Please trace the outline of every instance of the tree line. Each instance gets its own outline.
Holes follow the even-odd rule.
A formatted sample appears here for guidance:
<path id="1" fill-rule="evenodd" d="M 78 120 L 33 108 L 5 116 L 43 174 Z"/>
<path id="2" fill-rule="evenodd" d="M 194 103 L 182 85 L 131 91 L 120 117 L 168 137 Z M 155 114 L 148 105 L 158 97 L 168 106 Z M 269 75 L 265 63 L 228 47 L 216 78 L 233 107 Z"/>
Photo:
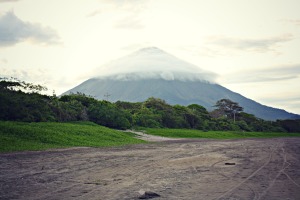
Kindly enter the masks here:
<path id="1" fill-rule="evenodd" d="M 90 96 L 81 93 L 65 95 L 58 98 L 54 93 L 52 96 L 40 94 L 47 88 L 42 86 L 23 82 L 16 79 L 10 79 L 0 78 L 0 120 L 14 121 L 35 122 L 55 121 L 58 122 L 81 121 L 91 121 L 104 126 L 117 129 L 127 129 L 135 127 L 168 128 L 173 128 L 196 129 L 207 131 L 212 130 L 220 130 L 272 132 L 300 132 L 300 120 L 288 120 L 266 121 L 255 117 L 254 115 L 243 112 L 243 108 L 239 104 L 228 99 L 222 99 L 216 102 L 214 111 L 208 112 L 202 105 L 192 104 L 187 106 L 177 105 L 171 105 L 160 99 L 152 97 L 143 102 L 134 103 L 130 102 L 118 101 L 113 103 L 105 100 L 98 100 Z"/>

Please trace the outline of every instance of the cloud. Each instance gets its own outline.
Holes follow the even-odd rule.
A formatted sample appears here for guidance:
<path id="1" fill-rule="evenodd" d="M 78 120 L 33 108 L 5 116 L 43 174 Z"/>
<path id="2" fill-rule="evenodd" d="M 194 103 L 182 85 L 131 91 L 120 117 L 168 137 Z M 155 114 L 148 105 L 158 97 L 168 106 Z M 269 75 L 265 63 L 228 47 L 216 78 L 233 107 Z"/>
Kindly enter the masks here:
<path id="1" fill-rule="evenodd" d="M 300 26 L 300 19 L 283 19 L 285 20 L 281 20 L 281 21 L 292 24 L 298 26 Z"/>
<path id="2" fill-rule="evenodd" d="M 145 5 L 147 4 L 148 0 L 142 0 L 144 1 L 138 0 L 102 0 L 102 2 L 106 3 L 112 6 L 117 9 L 125 11 L 134 12 L 139 12 L 144 9 Z"/>
<path id="3" fill-rule="evenodd" d="M 264 98 L 268 101 L 274 103 L 283 103 L 287 104 L 292 103 L 298 103 L 300 106 L 300 94 L 290 94 L 289 96 L 285 96 L 285 98 L 281 99 L 279 99 L 275 97 L 272 96 L 268 98 Z"/>
<path id="4" fill-rule="evenodd" d="M 31 83 L 38 84 L 42 85 L 47 87 L 48 89 L 49 90 L 44 93 L 51 95 L 53 90 L 56 90 L 57 94 L 59 94 L 65 91 L 72 86 L 73 88 L 75 83 L 71 84 L 69 80 L 65 77 L 58 76 L 58 72 L 52 69 L 39 68 L 29 67 L 23 67 L 22 69 L 18 68 L 12 68 L 0 66 L 0 77 L 4 77 L 9 78 L 11 77 L 19 79 L 19 80 Z M 77 81 L 76 79 L 75 82 Z"/>
<path id="5" fill-rule="evenodd" d="M 274 52 L 278 54 L 277 49 L 280 45 L 282 43 L 288 42 L 294 39 L 293 35 L 291 34 L 284 34 L 286 35 L 274 36 L 276 37 L 262 38 L 255 39 L 247 38 L 235 38 L 223 36 L 212 36 L 207 38 L 206 46 L 211 49 L 212 48 L 220 47 L 223 48 L 238 51 L 259 52 L 257 53 Z"/>
<path id="6" fill-rule="evenodd" d="M 18 43 L 27 41 L 27 42 L 43 44 L 56 44 L 60 43 L 59 41 L 59 37 L 56 32 L 56 31 L 51 28 L 47 27 L 43 27 L 39 24 L 34 24 L 29 22 L 25 22 L 18 18 L 14 13 L 15 12 L 10 11 L 0 17 L 0 47 L 7 46 L 11 46 Z"/>
<path id="7" fill-rule="evenodd" d="M 296 79 L 300 78 L 299 76 L 300 72 L 300 64 L 295 64 L 293 65 L 289 65 L 275 66 L 271 68 L 258 70 L 250 70 L 246 71 L 238 72 L 227 77 L 227 83 L 241 83 L 262 82 L 274 82 L 279 81 Z"/>
<path id="8" fill-rule="evenodd" d="M 128 1 L 122 0 L 102 0 L 100 1 L 101 7 L 94 10 L 87 14 L 87 17 L 92 17 L 103 14 L 112 12 L 114 13 L 121 12 L 134 15 L 140 14 L 145 9 L 148 2 L 148 0 L 142 0 L 144 1 L 138 0 L 126 0 Z"/>
<path id="9" fill-rule="evenodd" d="M 116 22 L 114 26 L 115 28 L 124 29 L 142 29 L 144 27 L 141 20 L 140 20 L 135 16 L 128 16 L 124 18 L 117 21 Z"/>
<path id="10" fill-rule="evenodd" d="M 253 73 L 255 74 L 245 76 L 243 75 L 239 75 L 238 79 L 233 79 L 232 81 L 236 83 L 237 82 L 241 83 L 258 82 L 269 82 L 278 81 L 294 79 L 298 78 L 298 76 L 294 75 L 287 76 L 283 75 L 276 77 L 272 77 L 264 75 L 266 74 Z M 243 79 L 240 79 L 241 78 Z"/>
<path id="11" fill-rule="evenodd" d="M 224 54 L 229 52 L 226 52 L 220 48 L 210 47 L 208 45 L 204 44 L 205 45 L 180 45 L 176 47 L 182 51 L 188 52 L 190 55 L 208 57 L 210 57 L 223 56 L 227 54 Z"/>
<path id="12" fill-rule="evenodd" d="M 103 10 L 99 9 L 98 9 L 96 10 L 95 10 L 91 12 L 88 14 L 87 13 L 87 17 L 93 17 L 99 15 L 103 13 Z"/>
<path id="13" fill-rule="evenodd" d="M 4 58 L 3 57 L 0 61 L 0 63 L 5 64 L 9 63 L 8 62 L 8 60 Z"/>
<path id="14" fill-rule="evenodd" d="M 268 105 L 272 105 L 275 107 L 279 108 L 283 108 L 288 111 L 294 113 L 300 114 L 300 94 L 294 93 L 286 93 L 283 95 L 269 94 L 269 95 L 261 99 L 261 101 L 265 102 Z"/>
<path id="15" fill-rule="evenodd" d="M 111 19 L 113 27 L 119 29 L 142 29 L 144 26 L 141 19 L 141 13 L 146 10 L 148 0 L 142 0 L 144 1 L 138 0 L 101 0 L 101 7 L 94 10 L 87 14 L 87 17 L 91 17 L 102 16 L 108 14 Z"/>
<path id="16" fill-rule="evenodd" d="M 18 0 L 0 0 L 0 3 L 4 3 L 13 2 L 20 1 Z"/>
<path id="17" fill-rule="evenodd" d="M 94 77 L 114 79 L 121 80 L 129 80 L 152 79 L 178 80 L 183 81 L 205 81 L 214 83 L 218 75 L 209 71 L 204 70 L 192 64 L 182 60 L 166 52 L 155 47 L 147 47 L 139 50 L 129 55 L 113 61 L 107 64 L 100 67 L 93 72 Z"/>
<path id="18" fill-rule="evenodd" d="M 26 68 L 20 69 L 16 68 L 0 67 L 0 73 L 2 77 L 12 77 L 17 78 L 23 81 L 33 82 L 37 82 L 44 83 L 45 79 L 45 74 L 48 74 L 48 71 L 44 69 L 38 68 L 39 69 L 33 68 Z"/>

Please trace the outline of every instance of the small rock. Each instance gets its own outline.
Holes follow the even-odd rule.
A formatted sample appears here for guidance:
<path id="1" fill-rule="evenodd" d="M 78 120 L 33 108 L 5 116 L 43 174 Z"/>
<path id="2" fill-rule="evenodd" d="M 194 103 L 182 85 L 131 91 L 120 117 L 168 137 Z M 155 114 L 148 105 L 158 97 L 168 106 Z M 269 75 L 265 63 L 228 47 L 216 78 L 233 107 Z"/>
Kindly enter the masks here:
<path id="1" fill-rule="evenodd" d="M 235 165 L 237 163 L 225 163 L 225 165 Z"/>
<path id="2" fill-rule="evenodd" d="M 156 193 L 149 191 L 143 191 L 141 190 L 139 191 L 140 195 L 138 198 L 139 199 L 150 199 L 160 197 L 160 195 Z"/>

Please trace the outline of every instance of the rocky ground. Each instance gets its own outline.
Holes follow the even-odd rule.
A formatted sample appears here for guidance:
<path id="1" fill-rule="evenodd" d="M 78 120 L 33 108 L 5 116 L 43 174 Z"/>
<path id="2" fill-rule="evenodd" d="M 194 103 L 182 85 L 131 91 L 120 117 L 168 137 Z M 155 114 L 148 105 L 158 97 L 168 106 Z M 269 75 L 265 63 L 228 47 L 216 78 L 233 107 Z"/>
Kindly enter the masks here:
<path id="1" fill-rule="evenodd" d="M 278 138 L 274 139 L 221 140 L 176 140 L 114 148 L 77 148 L 32 152 L 27 152 L 0 154 L 0 199 L 86 199 L 126 199 L 134 199 L 156 197 L 153 199 L 206 199 L 268 199 L 272 200 L 281 199 L 300 199 L 300 138 Z M 149 197 L 145 193 L 150 194 L 157 194 Z"/>

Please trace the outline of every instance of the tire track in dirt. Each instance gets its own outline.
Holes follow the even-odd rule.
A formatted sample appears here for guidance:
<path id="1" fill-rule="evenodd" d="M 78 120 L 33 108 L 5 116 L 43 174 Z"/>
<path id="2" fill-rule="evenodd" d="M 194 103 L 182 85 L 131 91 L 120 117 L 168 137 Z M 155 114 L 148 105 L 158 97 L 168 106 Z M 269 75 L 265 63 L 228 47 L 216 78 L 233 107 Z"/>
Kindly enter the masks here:
<path id="1" fill-rule="evenodd" d="M 282 147 L 281 149 L 283 153 L 282 158 L 283 156 L 283 161 L 281 169 L 278 171 L 274 179 L 272 179 L 269 183 L 268 187 L 263 191 L 262 192 L 257 200 L 259 200 L 264 197 L 267 193 L 274 185 L 276 181 L 279 177 L 280 176 L 283 174 L 284 174 L 285 169 L 289 167 L 290 165 L 291 164 L 287 162 L 287 155 L 284 148 Z M 296 185 L 299 187 L 297 183 Z M 292 181 L 293 183 L 295 182 L 293 181 Z"/>
<path id="2" fill-rule="evenodd" d="M 284 169 L 282 172 L 282 174 L 283 174 L 296 186 L 300 188 L 300 185 L 293 180 L 285 171 Z M 283 150 L 285 154 L 284 153 L 285 158 L 284 158 L 287 164 L 288 164 L 288 168 L 291 164 L 292 163 L 287 162 L 287 154 L 284 148 L 281 150 Z M 286 166 L 285 170 L 287 168 Z"/>
<path id="3" fill-rule="evenodd" d="M 250 175 L 243 180 L 243 181 L 232 187 L 224 193 L 216 198 L 214 199 L 221 199 L 228 195 L 232 193 L 239 188 L 244 184 L 249 181 L 252 177 L 256 176 L 256 174 L 266 167 L 270 162 L 276 149 L 278 148 L 279 144 L 278 142 L 274 147 L 269 154 L 269 155 L 266 162 Z M 258 196 L 258 200 L 260 197 L 260 195 L 256 192 L 254 192 L 255 196 Z M 255 191 L 253 188 L 250 190 Z"/>
<path id="4" fill-rule="evenodd" d="M 137 199 L 140 190 L 149 190 L 162 195 L 156 200 L 176 199 L 180 200 L 199 199 L 250 199 L 258 200 L 289 199 L 297 199 L 300 195 L 299 185 L 300 181 L 299 163 L 300 139 L 275 139 L 212 141 L 178 141 L 153 143 L 114 148 L 93 148 L 37 152 L 13 153 L 5 155 L 0 155 L 0 199 L 44 199 L 48 200 L 61 199 L 71 199 L 80 200 L 89 199 L 93 200 L 100 199 L 112 200 L 121 199 L 128 200 Z M 226 167 L 225 162 L 237 163 Z"/>
<path id="5" fill-rule="evenodd" d="M 142 180 L 143 179 L 148 180 L 152 175 L 152 169 L 158 167 L 163 160 L 168 160 L 173 157 L 175 152 L 180 152 L 184 150 L 181 148 L 177 148 L 170 151 L 163 151 L 155 157 L 154 161 L 153 158 L 148 158 L 144 160 L 142 160 L 136 163 L 131 163 L 133 164 L 129 167 L 124 167 L 123 166 L 122 171 L 119 175 L 120 176 L 121 174 L 121 178 L 117 176 L 116 177 L 112 179 L 112 175 L 116 173 L 116 170 L 113 168 L 101 169 L 105 171 L 106 177 L 102 177 L 102 180 L 96 180 L 87 182 L 81 182 L 81 184 L 101 185 L 106 188 L 110 187 L 113 185 L 118 184 L 120 188 L 121 187 L 125 187 L 125 188 L 131 185 L 134 185 L 134 183 L 139 181 L 140 178 L 141 180 L 141 174 L 143 174 Z M 86 194 L 83 194 L 80 196 L 81 198 L 88 197 L 98 192 L 99 188 L 96 187 L 90 191 Z M 115 195 L 110 197 L 111 198 L 116 198 L 120 195 L 117 191 Z M 70 188 L 75 186 L 78 184 L 73 184 L 75 185 L 70 186 Z M 55 192 L 60 192 L 64 190 L 58 190 Z M 43 199 L 43 197 L 39 197 L 39 199 Z M 104 183 L 103 184 L 99 182 L 101 181 Z M 50 195 L 46 195 L 45 197 L 49 196 Z M 127 176 L 125 175 L 131 175 L 129 176 L 125 177 Z"/>
<path id="6" fill-rule="evenodd" d="M 219 161 L 216 162 L 211 165 L 210 169 L 220 175 L 230 180 L 232 179 L 232 178 L 219 171 L 220 170 L 216 169 L 215 165 L 217 165 L 217 164 L 226 162 L 231 160 L 234 158 L 228 158 L 230 159 L 226 159 Z"/>

